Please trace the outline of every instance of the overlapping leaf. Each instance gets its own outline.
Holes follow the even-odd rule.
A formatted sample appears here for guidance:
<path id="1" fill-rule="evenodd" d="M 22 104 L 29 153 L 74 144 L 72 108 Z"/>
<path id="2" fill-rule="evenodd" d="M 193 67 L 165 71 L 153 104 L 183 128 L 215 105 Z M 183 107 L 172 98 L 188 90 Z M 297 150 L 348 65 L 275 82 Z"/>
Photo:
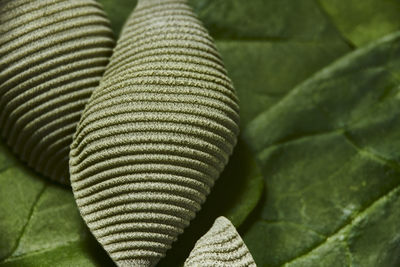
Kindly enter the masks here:
<path id="1" fill-rule="evenodd" d="M 363 0 L 361 4 L 359 0 L 343 0 L 339 1 L 335 0 L 318 0 L 323 8 L 345 38 L 355 45 L 360 46 L 397 30 L 400 28 L 400 20 L 399 16 L 400 12 L 400 1 L 396 0 L 386 0 L 382 1 L 376 0 Z"/>
<path id="2" fill-rule="evenodd" d="M 0 145 L 0 267 L 41 266 L 52 266 L 56 261 L 58 266 L 99 266 L 112 264 L 107 255 L 90 234 L 79 214 L 70 190 L 40 177 L 17 160 L 1 142 Z"/>
<path id="3" fill-rule="evenodd" d="M 357 266 L 397 266 L 400 262 L 400 237 L 399 232 L 400 212 L 400 32 L 384 38 L 369 46 L 355 51 L 320 72 L 297 87 L 283 99 L 251 122 L 245 132 L 245 137 L 256 154 L 261 166 L 267 189 L 254 223 L 246 233 L 245 240 L 257 263 L 261 266 Z"/>

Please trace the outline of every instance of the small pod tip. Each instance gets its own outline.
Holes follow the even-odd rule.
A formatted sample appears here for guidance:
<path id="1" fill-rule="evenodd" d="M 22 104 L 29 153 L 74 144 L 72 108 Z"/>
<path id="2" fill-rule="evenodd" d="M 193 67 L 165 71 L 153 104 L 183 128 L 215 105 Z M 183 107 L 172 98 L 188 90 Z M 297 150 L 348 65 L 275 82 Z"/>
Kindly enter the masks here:
<path id="1" fill-rule="evenodd" d="M 235 266 L 239 267 L 250 266 L 252 267 L 256 265 L 248 249 L 237 231 L 230 221 L 226 218 L 221 216 L 216 219 L 213 225 L 208 232 L 204 235 L 196 242 L 195 246 L 191 252 L 184 265 L 185 267 L 214 266 Z"/>

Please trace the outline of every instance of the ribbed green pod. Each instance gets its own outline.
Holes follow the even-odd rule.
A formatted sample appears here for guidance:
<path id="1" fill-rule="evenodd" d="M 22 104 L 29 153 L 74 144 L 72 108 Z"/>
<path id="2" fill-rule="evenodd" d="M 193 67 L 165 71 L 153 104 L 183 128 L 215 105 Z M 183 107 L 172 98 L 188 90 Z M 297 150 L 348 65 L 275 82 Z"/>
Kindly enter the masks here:
<path id="1" fill-rule="evenodd" d="M 32 167 L 47 176 L 62 183 L 69 184 L 68 162 L 69 158 L 69 147 L 82 111 L 92 92 L 98 84 L 110 57 L 114 43 L 108 19 L 99 4 L 93 0 L 0 0 L 0 23 L 1 27 L 0 40 L 0 124 L 1 134 L 13 151 Z"/>
<path id="2" fill-rule="evenodd" d="M 226 217 L 218 217 L 215 221 L 210 230 L 197 241 L 189 256 L 185 262 L 184 267 L 214 267 L 219 266 L 242 267 L 255 267 L 256 265 L 247 247 L 231 222 Z"/>
<path id="3" fill-rule="evenodd" d="M 71 147 L 70 160 L 71 181 L 77 204 L 84 219 L 94 235 L 119 266 L 154 266 L 170 247 L 172 243 L 194 217 L 226 164 L 237 140 L 239 115 L 237 98 L 212 39 L 184 0 L 142 0 L 126 23 L 104 76 L 85 109 Z"/>

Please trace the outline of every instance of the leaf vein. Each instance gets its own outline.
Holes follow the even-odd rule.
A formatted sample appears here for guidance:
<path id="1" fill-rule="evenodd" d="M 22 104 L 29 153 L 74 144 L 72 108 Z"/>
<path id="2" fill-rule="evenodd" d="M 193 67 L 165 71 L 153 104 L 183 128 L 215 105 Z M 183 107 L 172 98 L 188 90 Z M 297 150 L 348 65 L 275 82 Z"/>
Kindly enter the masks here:
<path id="1" fill-rule="evenodd" d="M 5 262 L 8 258 L 12 257 L 12 256 L 18 248 L 20 244 L 21 240 L 24 235 L 27 228 L 35 212 L 37 206 L 40 200 L 48 185 L 47 183 L 46 183 L 41 190 L 37 196 L 29 212 L 27 221 L 26 222 L 22 228 L 21 233 L 17 239 L 16 244 L 9 254 L 4 258 L 0 260 L 2 261 L 0 262 Z"/>
<path id="2" fill-rule="evenodd" d="M 4 260 L 2 263 L 9 263 L 19 259 L 48 252 L 61 248 L 69 247 L 69 246 L 83 242 L 81 239 L 76 239 L 78 240 L 74 240 L 57 245 L 49 248 L 41 249 L 33 251 L 32 252 L 17 256 L 12 256 Z"/>
<path id="3" fill-rule="evenodd" d="M 380 155 L 362 147 L 358 145 L 349 132 L 345 131 L 344 133 L 343 131 L 343 135 L 350 144 L 357 150 L 360 155 L 364 155 L 377 162 L 390 167 L 395 170 L 395 171 L 400 172 L 400 166 L 396 161 L 388 159 Z"/>
<path id="4" fill-rule="evenodd" d="M 290 259 L 280 266 L 287 267 L 294 262 L 302 258 L 306 257 L 314 251 L 330 241 L 334 239 L 339 237 L 343 231 L 350 227 L 354 225 L 367 215 L 370 209 L 371 209 L 375 206 L 380 204 L 380 202 L 385 202 L 391 199 L 390 196 L 394 195 L 399 193 L 400 189 L 400 182 L 392 189 L 382 195 L 376 199 L 370 204 L 360 211 L 341 227 L 334 232 L 328 236 L 321 242 L 312 247 L 300 255 L 299 255 L 294 258 Z"/>

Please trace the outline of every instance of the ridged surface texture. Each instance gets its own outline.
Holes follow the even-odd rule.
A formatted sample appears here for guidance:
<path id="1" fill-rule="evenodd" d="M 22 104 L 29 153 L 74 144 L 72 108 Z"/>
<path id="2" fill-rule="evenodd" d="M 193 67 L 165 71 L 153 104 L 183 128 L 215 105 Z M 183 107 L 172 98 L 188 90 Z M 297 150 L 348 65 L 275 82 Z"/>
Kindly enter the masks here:
<path id="1" fill-rule="evenodd" d="M 72 186 L 80 212 L 94 235 L 119 266 L 154 266 L 170 247 L 172 243 L 194 217 L 226 164 L 236 142 L 238 131 L 238 104 L 234 90 L 211 38 L 184 0 L 166 0 L 162 1 L 146 0 L 140 1 L 125 25 L 104 76 L 85 109 L 71 147 L 70 164 Z"/>
<path id="2" fill-rule="evenodd" d="M 189 256 L 185 262 L 184 267 L 212 267 L 217 266 L 244 267 L 248 266 L 255 267 L 256 265 L 248 249 L 235 228 L 227 218 L 223 217 L 218 217 L 208 232 L 197 241 Z"/>
<path id="3" fill-rule="evenodd" d="M 94 89 L 98 84 L 111 55 L 114 43 L 108 19 L 99 4 L 92 0 L 0 0 L 0 130 L 3 137 L 16 154 L 39 172 L 62 183 L 69 184 L 68 162 L 69 158 L 69 147 L 78 122 L 85 105 Z"/>

